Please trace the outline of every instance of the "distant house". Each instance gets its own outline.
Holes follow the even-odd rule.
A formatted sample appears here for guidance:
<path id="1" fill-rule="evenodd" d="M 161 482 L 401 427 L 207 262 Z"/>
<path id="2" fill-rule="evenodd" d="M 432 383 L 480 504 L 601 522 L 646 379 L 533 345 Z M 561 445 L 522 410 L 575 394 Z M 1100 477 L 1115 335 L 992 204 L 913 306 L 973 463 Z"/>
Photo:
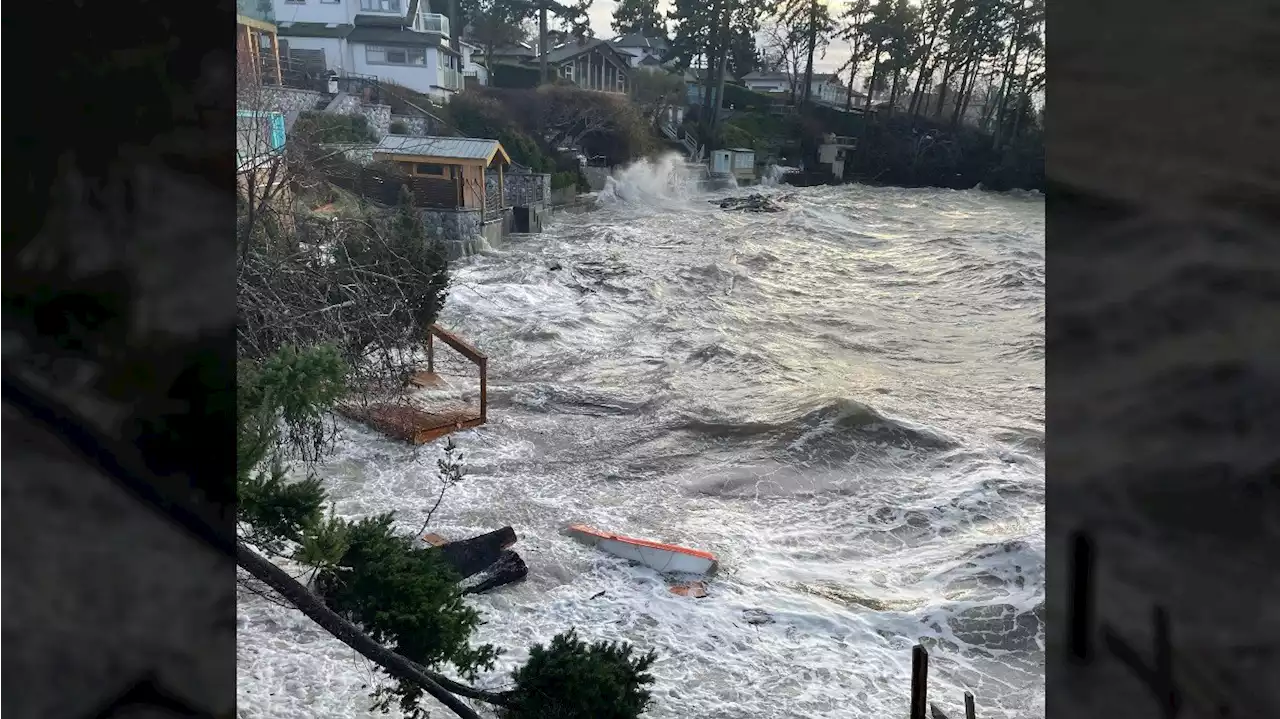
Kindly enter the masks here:
<path id="1" fill-rule="evenodd" d="M 472 209 L 491 213 L 502 210 L 504 192 L 504 169 L 510 166 L 512 160 L 499 141 L 488 139 L 386 135 L 373 150 L 373 160 L 395 163 L 410 177 L 416 204 L 447 209 Z"/>
<path id="2" fill-rule="evenodd" d="M 770 93 L 789 93 L 793 89 L 792 78 L 787 72 L 771 72 L 753 71 L 743 77 L 742 82 L 749 89 L 757 92 Z"/>
<path id="3" fill-rule="evenodd" d="M 475 61 L 484 63 L 491 71 L 496 64 L 504 63 L 519 65 L 537 58 L 538 53 L 535 47 L 529 43 L 522 42 L 514 44 L 496 46 L 493 50 L 492 57 L 487 57 L 485 48 L 479 48 L 472 53 Z"/>
<path id="4" fill-rule="evenodd" d="M 431 11 L 431 0 L 273 0 L 282 49 L 312 63 L 323 57 L 324 68 L 342 75 L 351 73 L 378 77 L 444 101 L 463 87 L 463 55 L 451 47 L 451 30 L 447 15 Z"/>
<path id="5" fill-rule="evenodd" d="M 648 67 L 661 67 L 662 59 L 669 51 L 669 44 L 664 37 L 650 37 L 637 33 L 632 33 L 619 36 L 608 42 L 611 46 L 621 54 L 628 56 L 631 68 L 639 67 L 648 60 Z"/>
<path id="6" fill-rule="evenodd" d="M 548 51 L 546 57 L 548 65 L 558 77 L 571 82 L 584 89 L 613 93 L 628 93 L 630 89 L 630 56 L 621 54 L 605 40 L 580 38 Z M 538 64 L 540 58 L 534 58 L 533 63 Z"/>

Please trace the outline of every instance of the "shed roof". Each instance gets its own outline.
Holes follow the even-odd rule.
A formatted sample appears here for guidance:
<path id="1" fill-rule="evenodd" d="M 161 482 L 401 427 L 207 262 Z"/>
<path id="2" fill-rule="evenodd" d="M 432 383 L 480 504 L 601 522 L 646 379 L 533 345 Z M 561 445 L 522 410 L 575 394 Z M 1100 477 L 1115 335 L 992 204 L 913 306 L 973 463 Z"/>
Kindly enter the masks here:
<path id="1" fill-rule="evenodd" d="M 501 155 L 504 161 L 509 164 L 511 159 L 498 140 L 477 138 L 425 136 L 386 135 L 372 151 L 382 153 L 464 160 L 482 161 L 486 164 L 494 159 L 495 155 Z"/>

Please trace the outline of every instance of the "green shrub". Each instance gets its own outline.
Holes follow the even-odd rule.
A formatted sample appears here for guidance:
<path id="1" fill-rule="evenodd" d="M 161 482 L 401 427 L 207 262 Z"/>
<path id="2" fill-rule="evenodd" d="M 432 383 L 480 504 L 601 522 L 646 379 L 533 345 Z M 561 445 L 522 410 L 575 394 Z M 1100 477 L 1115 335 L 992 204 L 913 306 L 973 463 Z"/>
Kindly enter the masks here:
<path id="1" fill-rule="evenodd" d="M 502 719 L 636 719 L 650 706 L 652 696 L 646 687 L 655 681 L 648 671 L 657 658 L 653 652 L 635 658 L 632 646 L 625 643 L 599 642 L 588 645 L 571 630 L 554 637 L 548 648 L 538 644 L 531 648 L 528 662 L 512 673 L 516 686 L 501 713 Z"/>
<path id="2" fill-rule="evenodd" d="M 305 137 L 315 142 L 324 143 L 370 143 L 377 142 L 378 138 L 368 124 L 367 118 L 362 115 L 347 116 L 315 111 L 301 112 L 291 134 L 301 137 Z"/>

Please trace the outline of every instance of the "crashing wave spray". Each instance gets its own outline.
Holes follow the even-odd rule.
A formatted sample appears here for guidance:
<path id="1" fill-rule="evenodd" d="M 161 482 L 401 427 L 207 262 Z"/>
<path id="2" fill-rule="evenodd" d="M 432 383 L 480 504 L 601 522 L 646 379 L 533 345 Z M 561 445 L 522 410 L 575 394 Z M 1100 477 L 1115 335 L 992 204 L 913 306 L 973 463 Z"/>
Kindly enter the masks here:
<path id="1" fill-rule="evenodd" d="M 780 185 L 782 177 L 789 172 L 798 170 L 798 168 L 787 166 L 772 164 L 766 167 L 761 179 L 761 185 L 770 187 Z"/>
<path id="2" fill-rule="evenodd" d="M 650 203 L 669 204 L 682 201 L 698 191 L 697 183 L 699 178 L 692 172 L 682 156 L 671 152 L 653 160 L 640 160 L 614 172 L 613 176 L 607 178 L 605 188 L 598 194 L 597 203 L 624 203 L 635 204 Z"/>

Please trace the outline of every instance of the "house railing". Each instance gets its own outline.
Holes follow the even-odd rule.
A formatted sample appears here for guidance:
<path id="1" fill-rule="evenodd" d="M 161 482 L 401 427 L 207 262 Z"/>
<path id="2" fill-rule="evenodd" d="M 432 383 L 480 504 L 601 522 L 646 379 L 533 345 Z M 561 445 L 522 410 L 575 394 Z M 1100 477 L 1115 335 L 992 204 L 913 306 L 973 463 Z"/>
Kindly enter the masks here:
<path id="1" fill-rule="evenodd" d="M 455 69 L 441 67 L 440 70 L 440 86 L 447 89 L 460 90 L 463 88 L 463 76 L 461 72 Z"/>

